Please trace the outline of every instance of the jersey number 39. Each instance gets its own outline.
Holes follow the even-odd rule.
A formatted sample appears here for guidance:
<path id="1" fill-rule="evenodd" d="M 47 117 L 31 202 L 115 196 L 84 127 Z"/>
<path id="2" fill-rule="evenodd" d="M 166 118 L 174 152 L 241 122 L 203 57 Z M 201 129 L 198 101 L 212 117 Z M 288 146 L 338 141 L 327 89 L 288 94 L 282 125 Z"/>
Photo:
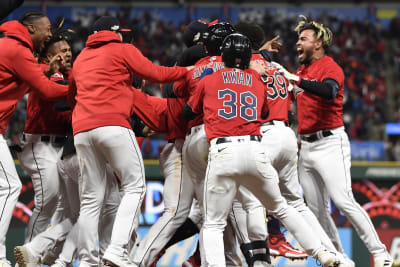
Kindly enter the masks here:
<path id="1" fill-rule="evenodd" d="M 266 80 L 262 79 L 267 83 L 267 95 L 268 99 L 273 100 L 274 100 L 278 97 L 285 99 L 288 95 L 286 84 L 286 83 L 283 77 L 280 73 L 276 72 L 275 72 L 273 76 L 267 76 Z"/>
<path id="2" fill-rule="evenodd" d="M 218 90 L 218 99 L 223 99 L 223 108 L 218 110 L 218 114 L 219 116 L 229 120 L 230 119 L 237 117 L 238 110 L 237 109 L 238 101 L 236 92 L 228 88 L 222 90 Z M 240 117 L 248 121 L 253 121 L 257 119 L 257 99 L 255 95 L 249 91 L 245 92 L 239 93 L 239 106 L 240 104 L 239 115 Z"/>

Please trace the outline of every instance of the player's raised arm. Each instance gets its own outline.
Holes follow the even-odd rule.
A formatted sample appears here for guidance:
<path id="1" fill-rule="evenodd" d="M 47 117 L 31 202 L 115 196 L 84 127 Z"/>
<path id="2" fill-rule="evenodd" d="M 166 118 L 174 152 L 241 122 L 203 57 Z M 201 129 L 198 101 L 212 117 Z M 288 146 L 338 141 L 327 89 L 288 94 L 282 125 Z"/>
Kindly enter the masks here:
<path id="1" fill-rule="evenodd" d="M 153 82 L 162 83 L 166 83 L 175 81 L 180 79 L 193 67 L 177 67 L 179 66 L 171 67 L 166 67 L 157 65 L 153 63 L 142 54 L 137 48 L 129 44 L 127 44 L 122 47 L 121 53 L 126 56 L 124 56 L 125 61 L 129 69 L 134 73 L 140 77 Z"/>

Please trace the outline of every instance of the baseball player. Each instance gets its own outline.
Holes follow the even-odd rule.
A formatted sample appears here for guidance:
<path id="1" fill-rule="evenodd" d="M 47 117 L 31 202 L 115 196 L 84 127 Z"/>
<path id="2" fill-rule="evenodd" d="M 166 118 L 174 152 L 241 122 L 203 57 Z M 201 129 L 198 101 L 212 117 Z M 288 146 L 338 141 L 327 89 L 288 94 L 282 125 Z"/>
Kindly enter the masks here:
<path id="1" fill-rule="evenodd" d="M 190 177 L 195 185 L 195 194 L 200 203 L 202 202 L 202 196 L 203 192 L 202 185 L 206 169 L 205 159 L 207 158 L 208 145 L 201 116 L 200 116 L 188 127 L 192 126 L 186 137 L 183 150 L 183 156 L 184 162 L 183 169 L 184 177 Z M 220 46 L 223 40 L 226 36 L 234 31 L 233 27 L 227 23 L 218 23 L 209 27 L 208 31 L 204 34 L 205 38 L 204 42 L 209 56 L 198 61 L 192 75 L 188 78 L 186 82 L 176 83 L 175 94 L 179 96 L 184 97 L 189 94 L 196 86 L 199 79 L 208 71 L 212 69 L 217 70 L 223 66 L 220 61 Z M 252 204 L 247 202 L 244 206 L 248 209 L 246 214 L 254 213 L 256 206 L 259 211 L 257 216 L 251 219 L 252 224 L 249 224 L 249 230 L 251 239 L 256 242 L 260 247 L 263 242 L 263 248 L 267 247 L 266 239 L 267 237 L 267 232 L 265 228 L 264 209 L 259 201 L 252 195 L 247 196 L 238 196 L 238 199 L 249 201 L 252 200 Z M 235 265 L 235 256 L 231 253 L 225 253 L 225 255 L 233 255 L 226 260 L 230 260 L 229 264 Z M 229 249 L 235 251 L 236 242 L 235 240 Z M 258 224 L 262 227 L 253 227 L 256 223 L 256 218 L 258 218 Z M 231 237 L 224 235 L 226 242 L 229 242 Z M 237 195 L 241 195 L 243 191 L 239 191 Z M 234 221 L 231 225 L 237 225 Z M 260 254 L 257 259 L 261 260 Z M 245 241 L 240 240 L 242 244 Z M 260 231 L 263 227 L 264 231 Z M 251 250 L 248 246 L 247 250 Z"/>
<path id="2" fill-rule="evenodd" d="M 374 258 L 374 267 L 391 267 L 393 260 L 380 240 L 370 219 L 364 209 L 355 201 L 351 187 L 350 168 L 351 164 L 349 139 L 344 129 L 342 104 L 343 100 L 343 94 L 344 76 L 342 68 L 330 57 L 325 54 L 326 50 L 332 43 L 332 33 L 329 28 L 315 21 L 307 22 L 303 20 L 299 22 L 295 30 L 298 34 L 297 49 L 299 61 L 302 65 L 293 75 L 280 65 L 276 65 L 284 76 L 297 86 L 295 93 L 298 110 L 298 131 L 301 141 L 301 146 L 299 162 L 299 177 L 308 206 L 313 211 L 339 251 L 343 251 L 337 230 L 329 212 L 329 196 L 338 208 L 350 220 L 358 234 Z"/>
<path id="3" fill-rule="evenodd" d="M 0 209 L 2 212 L 0 214 L 0 265 L 7 267 L 11 265 L 6 258 L 5 242 L 5 238 L 11 219 L 13 210 L 18 198 L 22 186 L 16 171 L 15 166 L 3 135 L 12 116 L 16 107 L 17 102 L 30 90 L 39 92 L 44 97 L 50 99 L 55 99 L 65 96 L 67 92 L 67 87 L 54 83 L 47 78 L 40 67 L 37 63 L 32 53 L 35 50 L 39 50 L 44 46 L 44 42 L 51 37 L 50 27 L 50 23 L 47 17 L 41 12 L 28 12 L 23 15 L 20 21 L 10 21 L 5 23 L 0 26 L 0 31 L 5 33 L 5 37 L 0 39 L 0 119 Z M 58 64 L 61 59 L 57 57 L 55 63 Z"/>
<path id="4" fill-rule="evenodd" d="M 37 92 L 31 92 L 28 97 L 27 108 L 27 114 L 24 131 L 21 139 L 22 151 L 17 153 L 21 166 L 27 174 L 31 177 L 35 194 L 35 206 L 28 224 L 28 227 L 25 239 L 25 243 L 30 242 L 34 236 L 45 231 L 56 208 L 59 196 L 60 180 L 57 169 L 57 162 L 61 155 L 63 144 L 66 139 L 66 135 L 71 123 L 71 111 L 57 112 L 54 109 L 54 101 L 43 100 Z M 54 81 L 62 81 L 67 79 L 67 74 L 71 67 L 72 54 L 70 46 L 66 40 L 58 40 L 58 32 L 46 45 L 42 52 L 44 57 L 41 61 L 49 63 L 51 59 L 58 55 L 62 57 L 63 63 L 57 73 L 51 73 L 50 79 Z M 41 64 L 44 71 L 49 68 L 49 64 Z M 60 222 L 53 219 L 54 224 Z"/>
<path id="5" fill-rule="evenodd" d="M 78 243 L 80 266 L 94 266 L 99 264 L 96 257 L 99 214 L 104 199 L 105 183 L 105 165 L 107 161 L 121 180 L 121 189 L 124 193 L 115 219 L 111 241 L 103 257 L 104 265 L 126 267 L 135 266 L 128 257 L 127 247 L 131 237 L 136 231 L 141 203 L 145 193 L 144 168 L 142 156 L 129 122 L 133 103 L 132 74 L 158 83 L 175 81 L 185 75 L 189 68 L 178 67 L 168 68 L 153 64 L 147 59 L 131 44 L 125 44 L 121 42 L 122 36 L 119 22 L 116 18 L 106 16 L 99 19 L 95 22 L 85 48 L 76 59 L 69 84 L 71 93 L 70 103 L 74 106 L 72 120 L 75 142 L 82 178 L 80 217 L 78 223 L 80 231 Z"/>
<path id="6" fill-rule="evenodd" d="M 208 148 L 208 144 L 205 137 L 203 121 L 202 120 L 202 116 L 198 116 L 195 120 L 191 121 L 188 126 L 189 131 L 188 131 L 182 148 L 183 160 L 183 177 L 186 177 L 192 180 L 195 198 L 197 199 L 201 210 L 202 210 L 203 194 L 203 184 L 207 165 L 206 161 Z M 206 51 L 208 56 L 200 60 L 196 63 L 196 67 L 192 71 L 191 75 L 187 75 L 187 79 L 183 82 L 179 82 L 175 83 L 174 92 L 176 96 L 187 99 L 188 97 L 197 85 L 199 79 L 207 68 L 220 69 L 223 65 L 219 56 L 220 52 L 219 47 L 222 42 L 223 38 L 234 31 L 233 27 L 228 23 L 217 23 L 209 27 L 207 31 L 203 34 Z M 201 238 L 200 240 L 200 248 L 202 251 Z M 201 253 L 202 257 L 205 253 Z"/>
<path id="7" fill-rule="evenodd" d="M 240 22 L 234 27 L 240 32 L 248 36 L 252 44 L 253 53 L 252 60 L 262 61 L 268 66 L 270 75 L 263 77 L 267 87 L 268 102 L 270 110 L 268 118 L 262 122 L 261 131 L 263 138 L 261 142 L 265 149 L 265 152 L 270 156 L 273 167 L 278 171 L 280 191 L 290 205 L 296 208 L 329 250 L 335 252 L 337 251 L 314 215 L 305 204 L 302 195 L 297 174 L 297 140 L 293 131 L 288 126 L 288 111 L 290 107 L 290 103 L 288 85 L 287 81 L 270 62 L 270 56 L 265 54 L 265 50 L 260 54 L 253 50 L 261 47 L 262 33 L 262 29 L 255 23 Z M 284 256 L 293 259 L 299 259 L 304 258 L 304 252 L 298 250 L 291 247 L 286 241 L 280 232 L 278 223 L 277 233 L 272 233 L 273 242 L 279 243 L 283 241 L 285 245 L 279 246 L 270 246 L 271 255 L 278 256 Z M 270 234 L 272 229 L 269 229 Z M 271 233 L 269 238 L 271 239 Z"/>
<path id="8" fill-rule="evenodd" d="M 63 242 L 78 218 L 80 206 L 78 184 L 79 170 L 72 138 L 70 138 L 68 143 L 63 142 L 57 145 L 48 142 L 26 143 L 20 156 L 20 160 L 30 158 L 32 154 L 39 158 L 43 164 L 40 168 L 39 176 L 43 182 L 43 187 L 37 192 L 46 192 L 63 198 L 59 206 L 62 213 L 59 222 L 55 221 L 53 216 L 51 228 L 40 229 L 38 235 L 32 236 L 26 241 L 24 246 L 17 246 L 14 250 L 19 266 L 38 265 L 43 254 L 50 251 L 59 242 L 60 248 L 54 260 L 45 263 L 50 266 L 58 256 L 62 249 L 61 259 L 57 264 L 65 267 L 67 263 L 71 263 L 76 247 L 77 238 L 72 242 L 66 241 L 67 245 L 63 249 Z M 67 107 L 58 112 L 54 109 L 60 104 L 53 101 L 46 101 L 38 97 L 36 93 L 31 93 L 28 98 L 27 117 L 24 136 L 32 137 L 31 132 L 38 133 L 52 133 L 56 132 L 64 137 L 70 130 L 72 111 Z M 51 76 L 51 80 L 68 84 L 67 75 L 71 67 L 71 48 L 67 41 L 71 38 L 69 30 L 57 28 L 41 53 L 45 63 L 57 55 L 63 56 L 63 64 L 59 71 Z M 99 231 L 109 238 L 100 238 L 100 250 L 104 247 L 104 243 L 108 244 L 111 233 L 110 224 L 115 216 L 119 201 L 119 194 L 113 172 L 109 171 L 110 185 L 107 189 L 107 196 L 103 210 L 104 218 L 110 215 L 111 219 L 107 218 L 102 219 L 107 223 L 102 223 L 104 231 Z M 38 211 L 54 209 L 57 198 L 53 197 L 52 201 Z M 59 186 L 52 188 L 55 192 L 44 190 L 46 184 L 59 182 Z M 54 176 L 44 182 L 43 173 L 50 173 Z M 58 172 L 62 179 L 58 182 Z M 70 243 L 75 245 L 68 250 Z M 46 68 L 47 64 L 41 64 Z M 28 148 L 30 153 L 25 152 Z M 62 254 L 71 255 L 66 257 Z M 34 147 L 43 148 L 40 150 Z M 38 164 L 39 160 L 33 163 Z M 43 199 L 48 199 L 47 195 Z M 49 157 L 56 156 L 56 158 Z"/>
<path id="9" fill-rule="evenodd" d="M 222 48 L 222 58 L 226 67 L 204 78 L 200 82 L 195 92 L 184 107 L 183 114 L 186 119 L 192 119 L 203 110 L 205 127 L 210 148 L 205 186 L 204 200 L 205 222 L 202 228 L 205 252 L 206 264 L 210 266 L 225 266 L 222 239 L 222 232 L 226 224 L 227 217 L 239 184 L 243 185 L 252 191 L 263 203 L 270 210 L 279 218 L 298 240 L 308 253 L 317 259 L 325 266 L 336 266 L 341 262 L 335 255 L 327 251 L 314 236 L 312 230 L 293 207 L 289 206 L 280 194 L 278 184 L 278 177 L 263 149 L 259 144 L 261 140 L 260 127 L 260 116 L 266 117 L 268 110 L 266 91 L 259 75 L 256 71 L 248 68 L 251 57 L 251 46 L 248 38 L 240 34 L 231 34 L 224 41 Z"/>
<path id="10" fill-rule="evenodd" d="M 167 98 L 167 128 L 166 138 L 168 142 L 164 148 L 160 155 L 160 167 L 165 178 L 164 187 L 164 194 L 165 212 L 150 229 L 144 239 L 140 244 L 134 255 L 134 262 L 141 266 L 148 266 L 152 261 L 154 266 L 160 255 L 164 250 L 170 246 L 167 244 L 173 234 L 182 226 L 194 225 L 188 217 L 192 203 L 194 190 L 194 186 L 190 178 L 182 178 L 182 148 L 187 129 L 187 123 L 181 116 L 182 107 L 186 102 L 186 98 L 177 98 L 174 93 L 172 84 L 163 86 L 163 96 Z M 202 21 L 194 21 L 188 25 L 183 34 L 183 39 L 187 47 L 177 61 L 177 66 L 186 66 L 195 64 L 198 60 L 206 56 L 205 48 L 201 43 L 203 34 L 207 29 L 209 25 Z M 198 231 L 196 226 L 193 227 Z"/>
<path id="11" fill-rule="evenodd" d="M 187 124 L 181 116 L 181 110 L 186 101 L 181 98 L 167 98 L 165 103 L 167 108 L 165 120 L 167 128 L 166 133 L 167 142 L 160 155 L 160 168 L 165 179 L 164 184 L 164 213 L 150 229 L 144 238 L 140 243 L 133 257 L 133 262 L 140 266 L 150 266 L 160 252 L 167 243 L 169 239 L 186 219 L 189 214 L 191 205 L 191 200 L 193 197 L 191 188 L 193 187 L 190 179 L 182 179 L 182 148 L 187 127 Z M 136 110 L 143 104 L 143 101 L 140 101 L 135 107 Z"/>

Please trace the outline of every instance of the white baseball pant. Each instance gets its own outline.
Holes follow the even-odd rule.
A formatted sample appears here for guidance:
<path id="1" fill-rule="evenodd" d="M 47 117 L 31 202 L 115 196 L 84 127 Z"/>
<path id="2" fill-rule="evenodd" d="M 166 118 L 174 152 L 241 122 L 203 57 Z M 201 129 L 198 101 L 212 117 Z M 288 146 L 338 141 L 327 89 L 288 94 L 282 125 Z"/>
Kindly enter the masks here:
<path id="1" fill-rule="evenodd" d="M 202 125 L 195 126 L 190 129 L 190 133 L 186 136 L 184 144 L 182 149 L 183 161 L 183 177 L 191 179 L 194 187 L 194 196 L 197 200 L 201 213 L 201 217 L 204 217 L 203 210 L 204 183 L 204 179 L 207 167 L 207 162 L 208 152 L 209 146 L 204 128 L 204 124 L 200 124 Z M 202 262 L 205 262 L 204 254 L 205 256 L 204 250 L 201 232 L 200 231 L 199 239 L 200 253 Z"/>
<path id="2" fill-rule="evenodd" d="M 163 192 L 164 204 L 164 213 L 149 230 L 142 241 L 140 243 L 133 256 L 133 262 L 140 266 L 150 266 L 160 252 L 168 242 L 177 229 L 184 223 L 189 214 L 194 194 L 194 187 L 191 179 L 182 177 L 182 150 L 184 139 L 176 139 L 174 143 L 167 143 L 160 154 L 160 166 L 162 174 L 165 179 Z"/>
<path id="3" fill-rule="evenodd" d="M 62 143 L 57 144 L 52 141 L 41 141 L 42 135 L 30 134 L 23 134 L 21 141 L 23 148 L 22 152 L 17 153 L 21 166 L 27 174 L 31 177 L 35 194 L 35 206 L 33 210 L 32 215 L 29 221 L 25 240 L 25 244 L 29 242 L 38 234 L 46 230 L 55 211 L 59 200 L 60 180 L 57 168 L 57 161 L 60 157 L 62 152 Z M 62 219 L 60 215 L 55 218 Z M 57 223 L 61 221 L 55 221 L 52 223 Z M 53 138 L 56 136 L 50 136 Z"/>
<path id="4" fill-rule="evenodd" d="M 100 212 L 104 200 L 105 192 L 107 186 L 106 171 L 106 163 L 108 162 L 121 180 L 121 188 L 123 195 L 117 213 L 113 227 L 111 241 L 105 253 L 104 258 L 108 254 L 121 258 L 127 258 L 128 253 L 127 248 L 130 241 L 131 237 L 137 230 L 141 204 L 146 190 L 144 168 L 141 152 L 134 135 L 133 130 L 118 126 L 106 126 L 79 133 L 75 135 L 75 145 L 77 152 L 82 179 L 80 216 L 78 220 L 79 231 L 78 245 L 80 262 L 80 266 L 98 266 L 99 263 L 97 243 L 99 230 L 98 227 Z"/>
<path id="5" fill-rule="evenodd" d="M 270 160 L 261 147 L 259 142 L 251 140 L 250 136 L 241 136 L 239 137 L 228 137 L 232 142 L 216 144 L 218 138 L 214 138 L 211 142 L 205 185 L 204 198 L 205 222 L 203 226 L 203 237 L 206 261 L 207 266 L 225 266 L 223 240 L 222 235 L 231 206 L 239 185 L 243 185 L 249 189 L 285 226 L 292 233 L 309 255 L 315 256 L 323 247 L 320 241 L 315 238 L 311 228 L 294 208 L 288 205 L 280 193 L 278 176 L 271 164 Z"/>
<path id="6" fill-rule="evenodd" d="M 209 149 L 209 145 L 204 128 L 204 124 L 202 124 L 191 128 L 190 133 L 185 140 L 183 148 L 183 177 L 189 177 L 192 179 L 195 191 L 195 196 L 199 206 L 200 214 L 191 213 L 190 218 L 195 217 L 191 220 L 196 223 L 198 221 L 203 221 L 203 219 L 199 220 L 199 218 L 204 218 L 203 211 L 204 181 L 205 174 L 207 169 L 207 161 Z M 243 203 L 246 207 L 250 207 L 254 208 L 255 206 L 262 207 L 261 203 L 254 196 L 244 197 L 238 197 L 243 201 L 250 201 L 247 204 Z M 251 237 L 258 237 L 251 240 L 265 240 L 267 236 L 267 231 L 265 230 L 261 235 L 258 231 L 259 227 L 251 228 L 249 227 Z M 202 232 L 200 232 L 199 239 L 202 262 L 205 262 L 204 253 L 202 242 Z M 264 217 L 258 216 L 257 220 L 253 220 L 254 224 L 258 224 L 262 219 L 263 223 L 262 224 L 265 228 Z M 236 243 L 230 247 L 232 248 L 226 248 L 226 251 L 231 250 L 231 254 L 236 253 L 235 246 L 236 248 Z M 228 264 L 233 264 L 236 262 L 234 257 L 230 257 L 226 258 L 232 262 L 225 262 Z M 236 227 L 233 227 L 234 231 L 238 234 Z M 229 237 L 224 238 L 229 242 Z M 231 225 L 235 225 L 233 221 Z"/>
<path id="7" fill-rule="evenodd" d="M 301 146 L 299 162 L 299 177 L 308 206 L 314 213 L 317 217 L 327 233 L 336 245 L 340 244 L 340 240 L 334 223 L 330 215 L 329 205 L 329 196 L 337 207 L 351 222 L 359 236 L 366 246 L 371 254 L 375 257 L 386 255 L 387 251 L 385 246 L 380 240 L 370 218 L 364 209 L 358 204 L 354 198 L 351 187 L 351 175 L 350 171 L 351 163 L 350 143 L 343 127 L 331 129 L 332 135 L 325 137 L 313 142 L 302 141 Z M 340 251 L 340 247 L 336 248 Z"/>
<path id="8" fill-rule="evenodd" d="M 73 258 L 77 248 L 76 245 L 79 231 L 76 222 L 78 218 L 80 205 L 79 183 L 81 182 L 77 157 L 76 155 L 68 155 L 63 160 L 59 160 L 58 164 L 60 175 L 63 180 L 60 187 L 62 189 L 60 192 L 66 201 L 64 209 L 66 212 L 66 219 L 57 224 L 53 224 L 45 231 L 34 237 L 31 242 L 25 244 L 33 256 L 38 257 L 42 256 L 45 252 L 52 248 L 58 242 L 66 240 L 58 260 L 62 259 L 62 267 L 73 262 Z M 120 197 L 117 183 L 111 167 L 107 163 L 107 168 L 106 172 L 109 186 L 106 189 L 106 193 L 99 226 L 100 258 L 104 252 L 110 241 L 112 227 L 118 207 Z M 71 178 L 70 174 L 78 175 Z"/>
<path id="9" fill-rule="evenodd" d="M 307 206 L 304 201 L 299 181 L 297 169 L 298 149 L 296 136 L 294 132 L 291 128 L 286 126 L 284 122 L 280 121 L 272 121 L 270 125 L 261 126 L 261 132 L 263 136 L 261 143 L 266 154 L 270 157 L 272 165 L 278 173 L 279 179 L 279 185 L 282 196 L 285 198 L 289 205 L 293 206 L 302 216 L 311 227 L 316 235 L 320 238 L 324 246 L 331 251 L 336 251 L 336 249 L 332 242 L 314 214 Z"/>
<path id="10" fill-rule="evenodd" d="M 6 251 L 5 242 L 6 236 L 10 223 L 15 205 L 17 202 L 22 186 L 21 182 L 19 178 L 16 170 L 15 165 L 5 139 L 0 133 L 0 259 L 6 259 Z"/>

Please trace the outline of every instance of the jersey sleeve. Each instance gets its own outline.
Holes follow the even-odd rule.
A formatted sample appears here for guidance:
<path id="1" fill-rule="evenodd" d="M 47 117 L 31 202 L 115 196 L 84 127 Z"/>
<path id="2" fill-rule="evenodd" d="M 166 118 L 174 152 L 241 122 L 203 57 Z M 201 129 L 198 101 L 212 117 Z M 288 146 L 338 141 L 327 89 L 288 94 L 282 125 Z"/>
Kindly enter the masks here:
<path id="1" fill-rule="evenodd" d="M 338 84 L 340 87 L 344 82 L 344 75 L 343 71 L 340 66 L 339 66 L 334 62 L 330 63 L 332 64 L 327 65 L 325 69 L 324 68 L 324 72 L 321 77 L 320 81 L 322 81 L 328 78 L 335 80 Z"/>
<path id="2" fill-rule="evenodd" d="M 130 44 L 124 44 L 121 52 L 124 56 L 125 62 L 127 65 L 128 69 L 141 78 L 157 83 L 167 83 L 175 81 L 181 79 L 187 73 L 187 69 L 184 67 L 177 67 L 179 66 L 171 67 L 166 67 L 157 65 L 153 63 L 142 54 L 137 48 Z"/>
<path id="3" fill-rule="evenodd" d="M 203 112 L 203 103 L 205 84 L 205 79 L 204 79 L 198 83 L 197 87 L 193 91 L 187 103 L 191 108 L 194 113 L 199 114 Z"/>

